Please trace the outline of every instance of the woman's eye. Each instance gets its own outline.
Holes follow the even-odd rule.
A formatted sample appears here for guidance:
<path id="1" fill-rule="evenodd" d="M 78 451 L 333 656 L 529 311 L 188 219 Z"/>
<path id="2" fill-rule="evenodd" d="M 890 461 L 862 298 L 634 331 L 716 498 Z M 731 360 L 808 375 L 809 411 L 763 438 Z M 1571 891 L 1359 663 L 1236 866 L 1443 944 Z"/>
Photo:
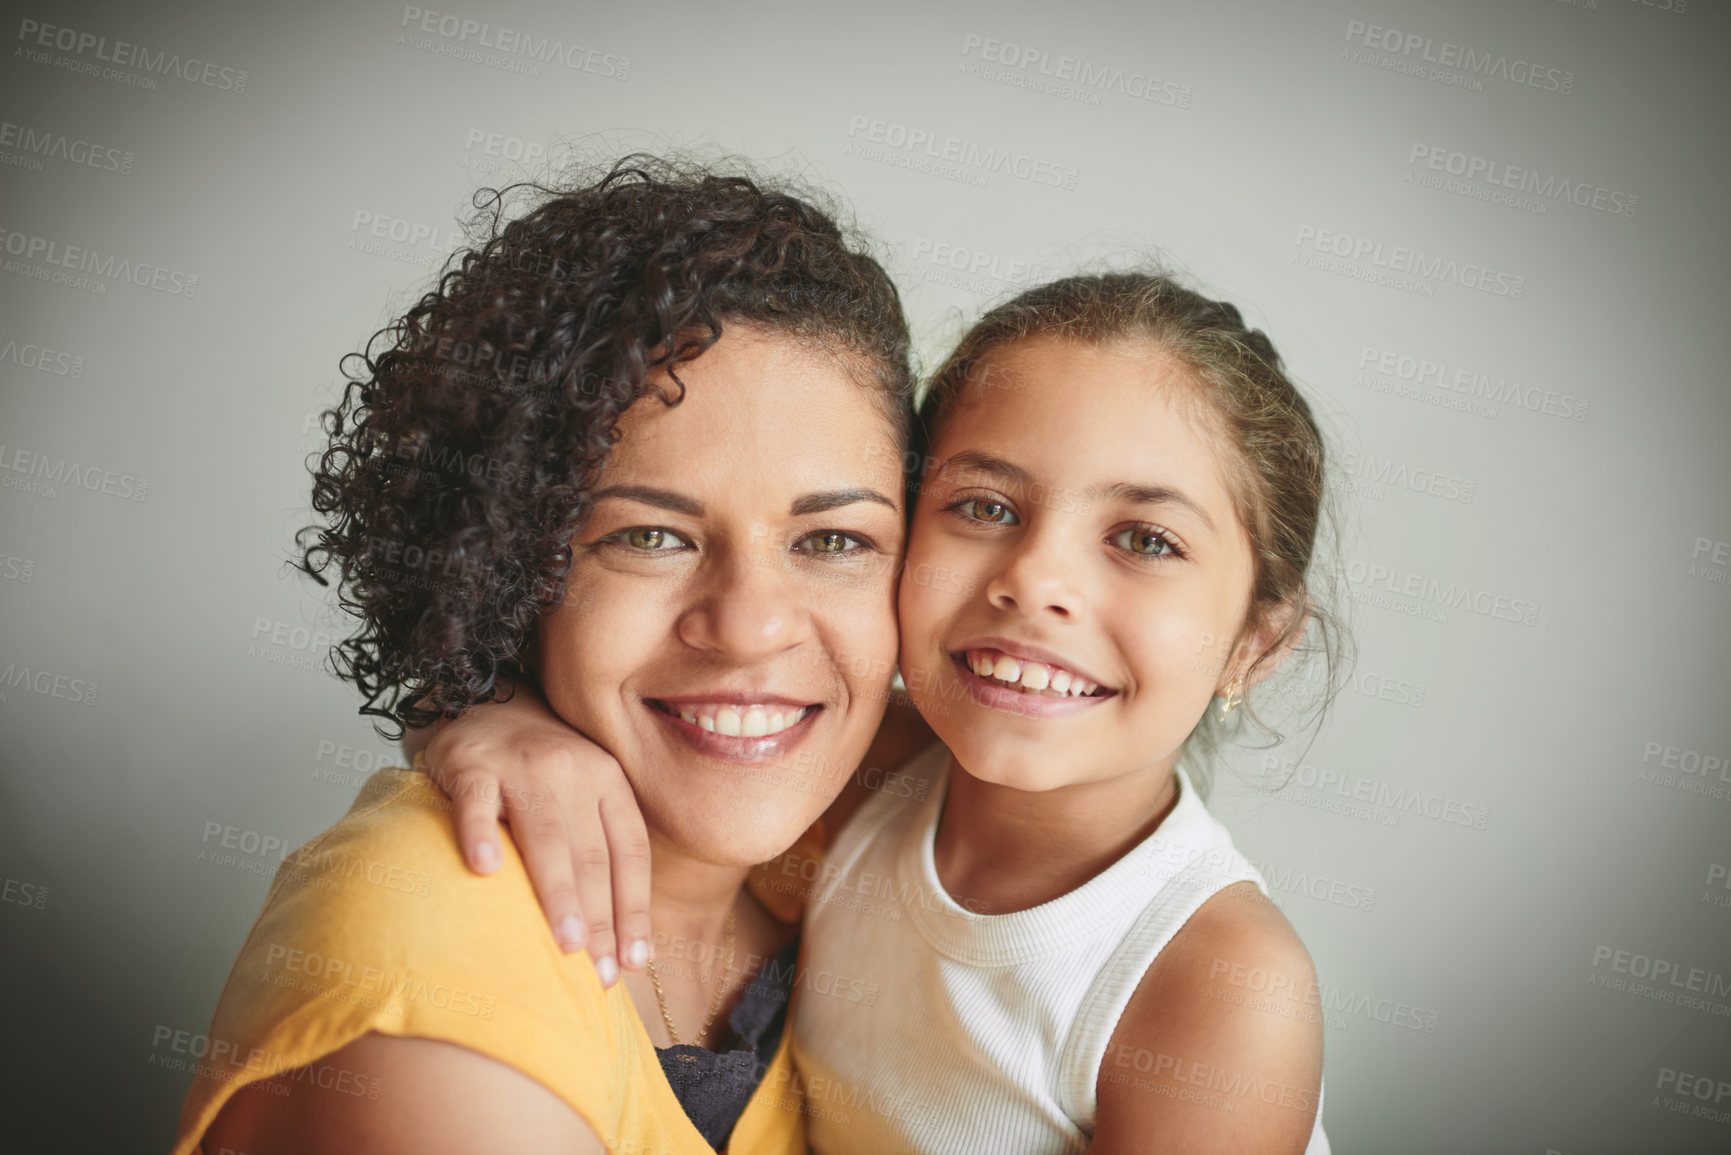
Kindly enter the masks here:
<path id="1" fill-rule="evenodd" d="M 1153 557 L 1162 557 L 1178 554 L 1175 545 L 1167 535 L 1160 531 L 1144 527 L 1135 527 L 1121 531 L 1110 539 L 1112 543 L 1140 556 Z"/>
<path id="2" fill-rule="evenodd" d="M 1002 503 L 986 499 L 966 499 L 957 508 L 970 520 L 991 524 L 1017 524 L 1016 515 Z"/>
<path id="3" fill-rule="evenodd" d="M 634 527 L 614 536 L 631 548 L 646 552 L 663 552 L 683 547 L 687 544 L 677 535 L 668 530 L 657 527 Z"/>
<path id="4" fill-rule="evenodd" d="M 797 550 L 818 554 L 837 554 L 850 552 L 863 547 L 864 543 L 860 538 L 838 531 L 820 531 L 803 537 L 795 546 Z"/>

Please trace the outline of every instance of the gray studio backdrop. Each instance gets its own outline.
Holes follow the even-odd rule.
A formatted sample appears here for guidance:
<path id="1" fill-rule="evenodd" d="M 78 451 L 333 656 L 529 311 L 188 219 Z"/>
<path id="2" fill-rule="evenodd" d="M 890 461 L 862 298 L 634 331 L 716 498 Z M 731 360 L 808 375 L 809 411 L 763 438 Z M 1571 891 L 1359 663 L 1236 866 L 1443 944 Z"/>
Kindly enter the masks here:
<path id="1" fill-rule="evenodd" d="M 1214 802 L 1311 948 L 1324 985 L 1328 1129 L 1339 1152 L 1701 1152 L 1731 1148 L 1731 717 L 1725 656 L 1731 639 L 1731 401 L 1724 370 L 1729 12 L 1702 0 L 1523 0 L 1506 3 L 880 3 L 831 7 L 552 3 L 98 4 L 8 3 L 0 82 L 0 1008 L 7 1128 L 55 1135 L 70 1149 L 151 1151 L 166 1146 L 221 982 L 284 852 L 341 815 L 370 769 L 392 757 L 321 662 L 337 618 L 285 565 L 292 531 L 309 520 L 304 460 L 339 380 L 336 363 L 427 284 L 475 187 L 556 166 L 574 142 L 721 147 L 845 194 L 890 253 L 928 364 L 985 303 L 1079 262 L 1156 251 L 1269 330 L 1330 425 L 1347 516 L 1342 566 L 1361 650 L 1350 687 L 1314 746 L 1243 755 Z M 1289 781 L 1277 795 L 1242 785 L 1257 776 Z"/>

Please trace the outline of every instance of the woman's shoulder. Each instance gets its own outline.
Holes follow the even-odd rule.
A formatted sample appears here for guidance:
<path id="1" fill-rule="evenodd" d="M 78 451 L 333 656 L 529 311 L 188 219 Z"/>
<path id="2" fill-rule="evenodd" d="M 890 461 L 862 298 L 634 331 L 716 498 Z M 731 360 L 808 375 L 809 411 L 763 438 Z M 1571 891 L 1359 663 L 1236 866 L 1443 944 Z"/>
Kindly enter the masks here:
<path id="1" fill-rule="evenodd" d="M 440 1040 L 498 1059 L 539 1081 L 581 1112 L 600 1133 L 616 1103 L 610 1091 L 629 1067 L 616 1057 L 634 1051 L 633 1012 L 623 988 L 603 989 L 586 954 L 563 954 L 545 923 L 525 869 L 508 839 L 499 871 L 485 877 L 472 874 L 462 860 L 445 797 L 418 772 L 386 769 L 373 776 L 343 819 L 286 857 L 230 973 L 210 1029 L 210 1060 L 198 1074 L 183 1110 L 182 1135 L 198 1136 L 237 1088 L 321 1061 L 370 1034 Z"/>

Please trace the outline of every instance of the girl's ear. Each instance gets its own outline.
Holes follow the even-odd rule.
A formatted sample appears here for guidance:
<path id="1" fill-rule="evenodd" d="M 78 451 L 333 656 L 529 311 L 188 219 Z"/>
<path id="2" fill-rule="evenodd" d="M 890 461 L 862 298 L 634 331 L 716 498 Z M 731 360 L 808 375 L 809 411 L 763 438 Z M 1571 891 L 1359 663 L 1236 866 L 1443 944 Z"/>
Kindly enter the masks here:
<path id="1" fill-rule="evenodd" d="M 1283 602 L 1255 610 L 1253 620 L 1246 625 L 1221 676 L 1221 683 L 1217 693 L 1223 697 L 1230 686 L 1241 693 L 1244 686 L 1257 684 L 1273 673 L 1297 647 L 1304 634 L 1308 616 L 1306 609 L 1289 602 Z"/>

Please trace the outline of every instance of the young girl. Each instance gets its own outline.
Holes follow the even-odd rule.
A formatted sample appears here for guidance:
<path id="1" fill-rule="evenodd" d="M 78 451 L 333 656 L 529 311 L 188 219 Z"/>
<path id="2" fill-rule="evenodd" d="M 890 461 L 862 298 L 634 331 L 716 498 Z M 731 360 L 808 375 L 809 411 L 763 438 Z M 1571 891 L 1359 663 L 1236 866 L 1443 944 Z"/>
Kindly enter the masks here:
<path id="1" fill-rule="evenodd" d="M 793 1042 L 817 1152 L 1326 1152 L 1321 1120 L 1322 1023 L 1312 961 L 1255 872 L 1202 803 L 1185 762 L 1309 633 L 1332 636 L 1305 583 L 1322 503 L 1323 447 L 1315 422 L 1263 333 L 1245 327 L 1237 310 L 1152 273 L 1067 278 L 1027 292 L 984 316 L 937 374 L 921 410 L 926 433 L 900 596 L 900 670 L 913 704 L 939 740 L 889 776 L 869 774 L 825 816 L 830 839 L 822 865 L 786 859 L 770 866 L 760 894 L 806 879 L 807 964 Z M 529 696 L 446 724 L 428 753 L 434 774 L 464 790 L 469 861 L 482 864 L 499 809 L 472 801 L 483 778 L 521 797 L 600 789 L 551 775 L 588 744 L 564 729 L 562 754 L 534 767 L 519 753 L 557 726 Z M 640 963 L 647 931 L 640 902 L 621 901 L 627 966 Z M 540 880 L 548 908 L 577 899 L 568 879 Z M 591 951 L 611 949 L 611 933 L 590 901 Z"/>

